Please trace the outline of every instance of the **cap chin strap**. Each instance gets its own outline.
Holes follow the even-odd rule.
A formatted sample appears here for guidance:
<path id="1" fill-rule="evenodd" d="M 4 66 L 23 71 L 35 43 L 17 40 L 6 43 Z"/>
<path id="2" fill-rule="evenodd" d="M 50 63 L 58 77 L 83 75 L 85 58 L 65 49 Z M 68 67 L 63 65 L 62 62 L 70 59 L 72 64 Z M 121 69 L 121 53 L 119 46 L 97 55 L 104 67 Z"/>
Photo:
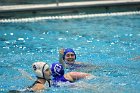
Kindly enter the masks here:
<path id="1" fill-rule="evenodd" d="M 50 81 L 51 79 L 46 80 L 48 81 L 49 87 L 51 87 L 51 82 Z"/>
<path id="2" fill-rule="evenodd" d="M 44 68 L 46 64 L 44 64 L 44 67 L 43 65 L 42 70 L 43 78 L 45 78 L 44 69 Z"/>
<path id="3" fill-rule="evenodd" d="M 45 79 L 46 81 L 46 79 L 41 77 L 35 76 L 39 79 Z"/>

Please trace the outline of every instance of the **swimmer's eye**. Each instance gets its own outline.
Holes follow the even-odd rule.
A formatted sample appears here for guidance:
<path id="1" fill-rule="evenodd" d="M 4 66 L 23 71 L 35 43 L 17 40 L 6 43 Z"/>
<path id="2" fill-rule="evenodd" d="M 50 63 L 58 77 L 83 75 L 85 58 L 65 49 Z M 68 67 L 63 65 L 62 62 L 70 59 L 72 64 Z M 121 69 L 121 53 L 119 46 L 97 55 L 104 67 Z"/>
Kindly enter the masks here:
<path id="1" fill-rule="evenodd" d="M 68 54 L 65 56 L 70 57 L 71 56 L 72 57 L 76 55 L 73 54 Z"/>

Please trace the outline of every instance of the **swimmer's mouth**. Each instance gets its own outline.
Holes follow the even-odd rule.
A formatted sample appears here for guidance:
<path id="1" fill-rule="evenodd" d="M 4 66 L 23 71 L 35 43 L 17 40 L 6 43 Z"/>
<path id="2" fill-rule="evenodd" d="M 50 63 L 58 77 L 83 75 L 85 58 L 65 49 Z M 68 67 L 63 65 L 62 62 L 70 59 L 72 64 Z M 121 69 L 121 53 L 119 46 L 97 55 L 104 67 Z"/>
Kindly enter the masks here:
<path id="1" fill-rule="evenodd" d="M 72 58 L 70 58 L 66 60 L 69 62 L 74 62 L 76 60 Z"/>

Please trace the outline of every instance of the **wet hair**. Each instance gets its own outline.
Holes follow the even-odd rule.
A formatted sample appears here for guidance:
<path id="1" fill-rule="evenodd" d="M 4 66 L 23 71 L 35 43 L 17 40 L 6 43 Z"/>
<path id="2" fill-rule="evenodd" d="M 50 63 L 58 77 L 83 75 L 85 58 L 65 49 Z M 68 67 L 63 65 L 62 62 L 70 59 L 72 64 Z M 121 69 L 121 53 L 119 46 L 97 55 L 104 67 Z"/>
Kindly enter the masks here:
<path id="1" fill-rule="evenodd" d="M 68 48 L 64 50 L 63 60 L 65 60 L 65 55 L 69 52 L 70 52 L 74 53 L 75 57 L 76 60 L 76 55 L 73 49 L 69 48 Z"/>

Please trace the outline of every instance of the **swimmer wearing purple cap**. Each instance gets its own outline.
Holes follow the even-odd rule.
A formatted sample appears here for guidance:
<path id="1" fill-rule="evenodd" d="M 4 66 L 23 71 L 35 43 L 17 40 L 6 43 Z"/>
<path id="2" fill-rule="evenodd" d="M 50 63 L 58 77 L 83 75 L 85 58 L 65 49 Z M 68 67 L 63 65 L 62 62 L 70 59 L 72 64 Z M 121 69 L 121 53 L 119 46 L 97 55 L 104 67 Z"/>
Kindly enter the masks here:
<path id="1" fill-rule="evenodd" d="M 51 69 L 52 77 L 53 75 L 52 81 L 55 85 L 57 82 L 75 82 L 77 80 L 84 78 L 88 76 L 94 76 L 92 75 L 87 73 L 79 72 L 70 72 L 65 74 L 64 72 L 64 68 L 63 68 L 62 64 L 58 63 L 53 63 L 50 68 Z"/>
<path id="2" fill-rule="evenodd" d="M 76 54 L 73 49 L 69 48 L 65 49 L 61 49 L 59 52 L 59 61 L 63 66 L 64 68 L 68 66 L 66 65 L 70 65 L 79 64 L 79 62 L 75 62 L 76 58 Z"/>
<path id="3" fill-rule="evenodd" d="M 65 74 L 64 72 L 64 68 L 63 68 L 62 64 L 61 64 L 57 62 L 58 63 L 53 63 L 50 68 L 49 65 L 45 62 L 37 62 L 33 63 L 32 67 L 37 77 L 37 81 L 33 84 L 34 85 L 29 88 L 33 90 L 31 91 L 35 91 L 45 89 L 45 83 L 47 80 L 50 88 L 52 84 L 53 85 L 56 84 L 56 86 L 58 82 L 69 82 L 69 83 L 77 81 L 77 80 L 91 76 L 94 76 L 92 75 L 87 73 L 81 72 L 70 72 Z M 52 76 L 52 78 L 49 77 Z"/>
<path id="4" fill-rule="evenodd" d="M 67 49 L 60 49 L 59 54 L 59 63 L 62 64 L 64 68 L 67 68 L 71 70 L 75 69 L 79 68 L 78 69 L 82 67 L 87 67 L 89 65 L 90 67 L 91 64 L 87 64 L 80 62 L 76 62 L 76 54 L 73 49 L 69 48 L 65 48 Z"/>
<path id="5" fill-rule="evenodd" d="M 33 84 L 33 85 L 22 90 L 10 90 L 9 93 L 15 93 L 19 92 L 17 93 L 24 92 L 34 92 L 46 89 L 48 88 L 44 85 L 46 85 L 46 81 L 48 81 L 49 87 L 51 87 L 51 85 L 57 86 L 57 83 L 60 82 L 70 82 L 68 83 L 74 82 L 78 80 L 83 78 L 90 77 L 92 76 L 94 79 L 95 77 L 94 75 L 94 78 L 93 75 L 87 73 L 81 72 L 69 72 L 65 74 L 64 72 L 64 68 L 63 68 L 62 64 L 58 63 L 53 63 L 50 68 L 49 65 L 45 62 L 35 62 L 32 64 L 32 68 L 37 78 L 37 79 Z M 52 76 L 53 78 L 50 77 Z"/>
<path id="6" fill-rule="evenodd" d="M 96 66 L 88 63 L 78 62 L 76 62 L 76 54 L 73 49 L 69 48 L 65 48 L 67 49 L 60 49 L 59 54 L 59 63 L 63 65 L 63 67 L 68 69 L 71 70 L 76 70 L 76 68 L 79 72 L 79 70 L 83 70 L 84 67 L 84 71 L 88 72 L 86 71 L 91 71 L 99 67 Z"/>

